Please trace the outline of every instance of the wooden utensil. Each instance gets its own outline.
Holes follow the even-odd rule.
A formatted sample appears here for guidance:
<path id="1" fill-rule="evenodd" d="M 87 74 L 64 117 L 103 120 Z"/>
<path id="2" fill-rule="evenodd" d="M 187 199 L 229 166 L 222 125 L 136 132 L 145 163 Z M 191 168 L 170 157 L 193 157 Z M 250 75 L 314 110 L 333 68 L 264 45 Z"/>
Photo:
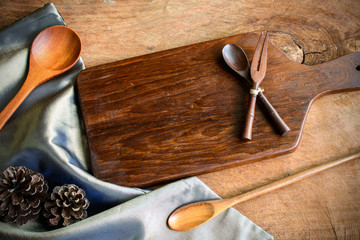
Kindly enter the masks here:
<path id="1" fill-rule="evenodd" d="M 252 80 L 250 76 L 250 66 L 248 58 L 246 54 L 241 47 L 235 44 L 230 43 L 224 46 L 222 50 L 222 54 L 224 59 L 228 66 L 241 76 L 251 87 L 252 83 Z M 263 108 L 271 119 L 271 122 L 274 123 L 276 128 L 282 136 L 286 135 L 290 132 L 290 128 L 287 125 L 282 119 L 276 110 L 264 95 L 263 91 L 258 91 L 258 97 L 262 104 Z"/>
<path id="2" fill-rule="evenodd" d="M 358 153 L 353 155 L 326 163 L 320 165 L 309 169 L 284 178 L 265 185 L 250 191 L 230 198 L 198 202 L 189 204 L 176 209 L 168 218 L 168 224 L 171 229 L 178 231 L 184 231 L 192 229 L 208 221 L 232 206 L 278 189 L 299 181 L 311 176 L 315 175 L 315 174 L 340 164 L 360 157 L 360 153 Z"/>
<path id="3" fill-rule="evenodd" d="M 38 34 L 32 44 L 29 59 L 29 68 L 28 75 L 23 85 L 16 95 L 2 111 L 0 114 L 0 130 L 25 99 L 36 87 L 50 79 L 70 69 L 77 62 L 80 57 L 81 51 L 81 44 L 80 37 L 71 29 L 65 26 L 59 25 L 47 28 Z"/>
<path id="4" fill-rule="evenodd" d="M 255 113 L 256 99 L 259 91 L 263 91 L 259 89 L 260 85 L 265 76 L 266 71 L 267 59 L 268 36 L 267 32 L 264 38 L 264 34 L 261 34 L 260 38 L 259 38 L 251 65 L 250 70 L 252 81 L 252 88 L 250 91 L 250 96 L 244 131 L 243 134 L 243 140 L 250 141 L 252 137 L 252 129 Z"/>

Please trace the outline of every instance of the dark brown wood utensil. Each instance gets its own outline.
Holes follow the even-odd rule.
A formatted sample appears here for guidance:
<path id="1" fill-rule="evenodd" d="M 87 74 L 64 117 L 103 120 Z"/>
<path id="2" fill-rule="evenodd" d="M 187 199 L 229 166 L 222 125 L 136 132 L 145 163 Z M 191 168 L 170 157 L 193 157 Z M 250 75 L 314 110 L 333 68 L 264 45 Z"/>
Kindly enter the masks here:
<path id="1" fill-rule="evenodd" d="M 241 46 L 248 56 L 253 56 L 259 34 L 253 33 L 219 39 L 123 60 L 86 69 L 78 75 L 78 91 L 86 129 L 94 175 L 103 180 L 127 186 L 144 187 L 216 170 L 252 162 L 293 151 L 298 145 L 306 116 L 312 102 L 320 96 L 332 92 L 356 90 L 360 88 L 360 71 L 356 69 L 360 64 L 360 53 L 351 54 L 326 63 L 314 66 L 301 65 L 290 60 L 269 42 L 268 48 L 268 66 L 265 78 L 261 85 L 266 91 L 266 96 L 292 130 L 286 137 L 280 136 L 268 123 L 266 116 L 258 110 L 253 127 L 253 141 L 242 142 L 238 133 L 244 126 L 248 93 L 248 87 L 238 81 L 236 73 L 227 66 L 221 55 L 222 49 L 226 44 L 231 43 Z"/>
<path id="2" fill-rule="evenodd" d="M 246 116 L 245 129 L 244 127 L 243 138 L 244 140 L 249 141 L 252 139 L 252 128 L 255 115 L 255 110 L 256 102 L 258 91 L 263 91 L 260 89 L 260 85 L 265 76 L 266 71 L 267 59 L 268 37 L 267 32 L 265 35 L 261 34 L 256 47 L 253 59 L 251 65 L 250 70 L 252 81 L 252 87 L 250 91 L 250 96 L 247 115 Z"/>
<path id="3" fill-rule="evenodd" d="M 251 87 L 252 85 L 252 80 L 250 76 L 250 64 L 246 54 L 240 46 L 233 44 L 226 44 L 222 50 L 222 54 L 224 59 L 228 66 L 241 76 Z M 262 109 L 266 111 L 267 115 L 271 120 L 270 122 L 274 125 L 277 131 L 283 136 L 284 136 L 290 132 L 290 128 L 287 125 L 282 119 L 276 110 L 268 100 L 264 94 L 262 90 L 258 92 L 258 97 L 262 105 Z"/>

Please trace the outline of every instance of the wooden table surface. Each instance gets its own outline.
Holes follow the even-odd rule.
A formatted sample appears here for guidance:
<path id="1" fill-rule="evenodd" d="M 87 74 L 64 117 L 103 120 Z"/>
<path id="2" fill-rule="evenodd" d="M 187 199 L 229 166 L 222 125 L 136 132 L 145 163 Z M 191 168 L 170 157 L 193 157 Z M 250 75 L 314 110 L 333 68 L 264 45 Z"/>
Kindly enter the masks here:
<path id="1" fill-rule="evenodd" d="M 295 0 L 280 0 L 242 1 L 224 0 L 206 1 L 176 0 L 130 1 L 100 0 L 88 1 L 54 0 L 53 2 L 69 26 L 77 31 L 83 42 L 83 59 L 87 67 L 199 42 L 249 32 L 266 30 L 272 33 L 270 41 L 295 61 L 310 65 L 321 63 L 360 50 L 360 2 L 356 0 L 299 1 Z M 360 160 L 355 160 L 292 185 L 240 204 L 235 208 L 278 239 L 360 239 Z M 197 176 L 222 197 L 229 197 L 312 166 L 360 151 L 360 90 L 324 96 L 316 101 L 309 112 L 299 147 L 292 153 L 258 162 L 199 176 Z M 8 25 L 41 7 L 48 2 L 32 0 L 25 1 L 15 0 L 1 0 L 0 27 Z"/>

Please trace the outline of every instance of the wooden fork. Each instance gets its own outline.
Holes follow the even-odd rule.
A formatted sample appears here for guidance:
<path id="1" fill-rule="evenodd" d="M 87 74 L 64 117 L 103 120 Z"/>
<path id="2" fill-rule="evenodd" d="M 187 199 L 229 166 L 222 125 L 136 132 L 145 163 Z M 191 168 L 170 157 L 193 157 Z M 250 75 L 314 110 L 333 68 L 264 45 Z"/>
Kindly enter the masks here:
<path id="1" fill-rule="evenodd" d="M 262 33 L 258 41 L 254 55 L 251 65 L 250 71 L 252 80 L 252 88 L 250 91 L 250 96 L 248 108 L 248 112 L 246 117 L 245 128 L 243 134 L 243 140 L 250 141 L 252 137 L 252 129 L 255 113 L 255 108 L 257 95 L 259 91 L 263 91 L 259 87 L 261 83 L 265 76 L 266 71 L 267 59 L 268 35 L 267 33 Z"/>

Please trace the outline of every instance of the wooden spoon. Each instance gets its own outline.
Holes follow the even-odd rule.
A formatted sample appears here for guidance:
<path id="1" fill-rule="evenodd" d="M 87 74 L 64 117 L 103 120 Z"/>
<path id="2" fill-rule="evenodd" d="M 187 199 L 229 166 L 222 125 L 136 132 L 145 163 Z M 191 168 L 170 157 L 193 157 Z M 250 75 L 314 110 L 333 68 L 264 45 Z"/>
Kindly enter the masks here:
<path id="1" fill-rule="evenodd" d="M 213 218 L 227 209 L 237 204 L 269 192 L 283 187 L 299 181 L 322 171 L 338 165 L 345 162 L 355 159 L 360 157 L 360 153 L 358 153 L 353 155 L 326 163 L 320 165 L 309 169 L 284 178 L 265 185 L 237 196 L 231 198 L 214 200 L 198 202 L 186 205 L 175 210 L 168 218 L 168 224 L 171 229 L 178 231 L 184 231 L 192 229 L 204 223 Z"/>
<path id="2" fill-rule="evenodd" d="M 0 114 L 0 130 L 16 110 L 30 93 L 32 91 L 38 86 L 48 80 L 70 69 L 77 62 L 80 57 L 82 47 L 81 44 L 80 37 L 71 29 L 65 26 L 59 25 L 47 28 L 38 34 L 32 44 L 29 59 L 29 68 L 28 75 L 23 85 L 17 94 L 3 110 Z"/>

